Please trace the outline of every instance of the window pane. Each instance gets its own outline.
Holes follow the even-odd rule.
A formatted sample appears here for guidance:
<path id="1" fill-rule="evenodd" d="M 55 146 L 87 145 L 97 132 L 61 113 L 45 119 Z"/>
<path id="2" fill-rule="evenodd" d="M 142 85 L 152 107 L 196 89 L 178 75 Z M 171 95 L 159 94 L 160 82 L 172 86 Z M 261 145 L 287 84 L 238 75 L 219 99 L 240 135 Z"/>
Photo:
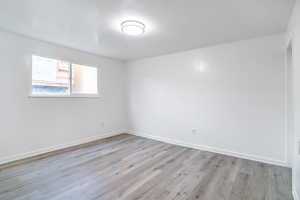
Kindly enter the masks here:
<path id="1" fill-rule="evenodd" d="M 70 85 L 69 81 L 70 77 L 70 63 L 63 61 L 47 58 L 36 56 L 32 56 L 32 94 L 37 95 L 70 95 Z"/>
<path id="2" fill-rule="evenodd" d="M 98 94 L 98 80 L 97 75 L 98 77 L 98 70 L 96 67 L 92 67 L 75 64 L 72 64 L 72 93 L 77 94 Z"/>

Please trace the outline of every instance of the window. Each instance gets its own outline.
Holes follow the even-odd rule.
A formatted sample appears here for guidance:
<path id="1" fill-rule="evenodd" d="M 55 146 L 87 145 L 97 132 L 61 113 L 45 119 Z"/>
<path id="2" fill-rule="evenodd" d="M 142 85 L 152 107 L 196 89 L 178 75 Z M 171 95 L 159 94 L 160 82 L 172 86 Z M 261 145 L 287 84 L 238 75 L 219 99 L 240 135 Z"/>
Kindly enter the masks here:
<path id="1" fill-rule="evenodd" d="M 72 93 L 75 94 L 96 94 L 98 93 L 97 80 L 97 68 L 93 67 L 85 66 L 76 64 L 72 64 Z"/>
<path id="2" fill-rule="evenodd" d="M 73 64 L 69 62 L 53 59 L 36 56 L 32 56 L 32 86 L 31 88 L 32 96 L 74 96 L 78 97 L 83 96 L 98 96 L 98 68 L 76 64 Z"/>

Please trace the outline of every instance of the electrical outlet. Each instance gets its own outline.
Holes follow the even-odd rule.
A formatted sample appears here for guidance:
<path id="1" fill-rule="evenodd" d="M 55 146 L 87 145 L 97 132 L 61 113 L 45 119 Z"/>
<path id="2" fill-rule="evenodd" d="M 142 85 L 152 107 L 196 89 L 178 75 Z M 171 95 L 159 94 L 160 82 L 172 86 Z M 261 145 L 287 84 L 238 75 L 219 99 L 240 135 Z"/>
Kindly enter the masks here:
<path id="1" fill-rule="evenodd" d="M 100 123 L 100 127 L 103 128 L 104 128 L 105 124 L 105 123 L 101 121 Z"/>
<path id="2" fill-rule="evenodd" d="M 197 129 L 192 129 L 192 133 L 195 134 L 197 134 Z"/>

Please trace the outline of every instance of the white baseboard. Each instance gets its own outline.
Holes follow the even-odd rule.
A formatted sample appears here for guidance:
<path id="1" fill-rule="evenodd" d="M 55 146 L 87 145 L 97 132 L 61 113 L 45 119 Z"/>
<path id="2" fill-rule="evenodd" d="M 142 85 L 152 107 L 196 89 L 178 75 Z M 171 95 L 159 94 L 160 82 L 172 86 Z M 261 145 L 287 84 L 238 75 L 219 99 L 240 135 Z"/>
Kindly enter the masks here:
<path id="1" fill-rule="evenodd" d="M 294 190 L 293 189 L 293 194 L 294 200 L 300 200 L 299 197 L 298 193 Z"/>
<path id="2" fill-rule="evenodd" d="M 130 134 L 147 138 L 163 142 L 172 144 L 186 147 L 205 151 L 231 156 L 244 159 L 251 160 L 264 163 L 281 166 L 288 167 L 290 167 L 287 162 L 284 161 L 271 159 L 259 156 L 235 152 L 229 150 L 202 145 L 188 143 L 164 137 L 156 136 L 155 136 L 151 134 L 144 133 L 137 131 L 132 130 L 132 131 L 127 132 Z"/>
<path id="3" fill-rule="evenodd" d="M 111 132 L 99 135 L 92 136 L 90 137 L 77 140 L 67 143 L 41 149 L 39 149 L 35 151 L 28 152 L 12 156 L 8 157 L 0 158 L 0 165 L 23 159 L 28 158 L 50 152 L 63 149 L 74 146 L 87 143 L 101 139 L 107 138 L 113 136 L 119 135 L 123 133 L 125 133 L 128 131 L 115 131 Z"/>

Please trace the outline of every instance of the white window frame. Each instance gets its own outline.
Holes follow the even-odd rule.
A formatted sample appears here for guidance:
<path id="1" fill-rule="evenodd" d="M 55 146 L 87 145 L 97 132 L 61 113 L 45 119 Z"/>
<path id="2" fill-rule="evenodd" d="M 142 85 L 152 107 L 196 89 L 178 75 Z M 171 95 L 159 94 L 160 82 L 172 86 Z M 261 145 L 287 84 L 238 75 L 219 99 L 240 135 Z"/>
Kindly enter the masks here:
<path id="1" fill-rule="evenodd" d="M 32 98 L 98 98 L 100 97 L 99 90 L 99 83 L 100 71 L 100 67 L 86 65 L 80 64 L 73 62 L 67 61 L 63 59 L 52 58 L 50 57 L 40 56 L 33 54 L 32 56 L 31 54 L 30 80 L 30 92 L 29 97 Z M 32 74 L 33 56 L 35 56 L 47 58 L 64 61 L 70 63 L 70 74 L 69 78 L 70 90 L 70 94 L 68 95 L 46 95 L 42 94 L 42 95 L 32 93 Z M 72 91 L 72 64 L 76 64 L 85 66 L 97 68 L 97 94 L 73 94 Z"/>

